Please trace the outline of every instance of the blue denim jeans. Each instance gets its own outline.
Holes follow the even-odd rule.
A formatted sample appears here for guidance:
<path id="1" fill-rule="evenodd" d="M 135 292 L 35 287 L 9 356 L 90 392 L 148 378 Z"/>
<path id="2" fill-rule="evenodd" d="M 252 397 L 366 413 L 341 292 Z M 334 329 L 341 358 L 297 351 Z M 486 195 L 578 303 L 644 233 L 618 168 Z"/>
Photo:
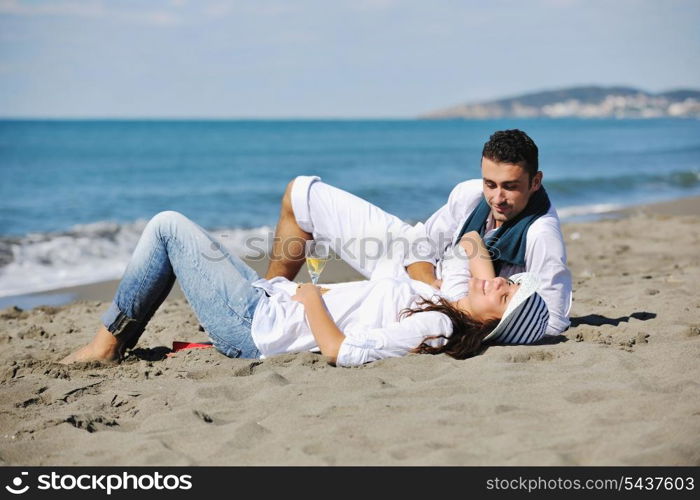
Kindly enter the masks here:
<path id="1" fill-rule="evenodd" d="M 231 254 L 211 235 L 201 227 L 178 212 L 165 211 L 159 213 L 148 222 L 130 259 L 112 303 L 101 319 L 106 328 L 129 347 L 133 347 L 150 319 L 169 293 L 177 277 L 185 296 L 216 349 L 230 357 L 259 358 L 260 354 L 251 336 L 251 324 L 255 309 L 264 291 L 251 285 L 252 281 L 259 279 L 257 273 L 236 256 Z"/>

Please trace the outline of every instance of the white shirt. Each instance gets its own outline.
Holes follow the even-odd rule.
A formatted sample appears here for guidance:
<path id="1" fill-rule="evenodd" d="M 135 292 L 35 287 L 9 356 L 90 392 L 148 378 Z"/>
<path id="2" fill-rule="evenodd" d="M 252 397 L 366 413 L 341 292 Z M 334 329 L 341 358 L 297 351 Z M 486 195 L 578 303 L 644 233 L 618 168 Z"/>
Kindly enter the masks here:
<path id="1" fill-rule="evenodd" d="M 422 282 L 405 278 L 382 277 L 377 279 L 335 284 L 322 285 L 330 290 L 323 295 L 328 311 L 345 337 L 340 347 L 336 362 L 337 366 L 355 366 L 383 358 L 403 356 L 430 336 L 441 335 L 448 337 L 452 332 L 452 323 L 446 315 L 435 311 L 422 312 L 400 319 L 402 309 L 414 307 L 422 296 L 432 300 L 437 296 L 435 290 Z M 305 317 L 303 305 L 291 299 L 296 292 L 297 284 L 284 278 L 275 278 L 271 280 L 260 279 L 252 285 L 264 289 L 269 296 L 261 297 L 253 317 L 251 332 L 254 341 L 263 357 L 281 353 L 317 350 L 317 344 Z M 447 339 L 431 339 L 428 343 L 433 346 L 443 345 Z"/>
<path id="2" fill-rule="evenodd" d="M 541 287 L 538 291 L 547 304 L 550 316 L 546 335 L 558 335 L 570 326 L 569 315 L 572 298 L 572 284 L 571 275 L 566 263 L 566 251 L 557 213 L 552 205 L 547 213 L 535 220 L 528 228 L 525 255 L 526 267 L 503 264 L 498 275 L 505 277 L 524 271 L 535 273 L 541 281 Z M 468 217 L 477 206 L 483 195 L 482 180 L 476 179 L 460 183 L 452 190 L 447 203 L 432 215 L 425 224 L 428 237 L 433 244 L 432 262 L 436 264 L 436 276 L 443 279 L 441 291 L 450 301 L 467 294 L 470 275 L 465 256 L 455 255 L 455 249 L 461 248 L 457 243 L 457 237 Z"/>

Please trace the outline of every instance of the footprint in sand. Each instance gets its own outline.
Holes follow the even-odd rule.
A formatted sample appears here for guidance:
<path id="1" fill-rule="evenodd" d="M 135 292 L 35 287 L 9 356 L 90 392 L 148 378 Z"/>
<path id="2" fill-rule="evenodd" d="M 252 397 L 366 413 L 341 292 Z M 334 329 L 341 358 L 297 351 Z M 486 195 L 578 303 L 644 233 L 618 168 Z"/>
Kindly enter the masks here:
<path id="1" fill-rule="evenodd" d="M 74 427 L 84 430 L 90 433 L 96 432 L 120 426 L 117 421 L 101 415 L 85 414 L 73 414 L 64 419 L 49 421 L 46 426 L 47 428 L 51 425 L 58 425 L 62 423 L 68 423 Z"/>
<path id="2" fill-rule="evenodd" d="M 557 357 L 552 352 L 543 350 L 531 350 L 527 349 L 519 352 L 504 355 L 504 361 L 515 363 L 535 362 L 550 361 L 554 360 Z"/>
<path id="3" fill-rule="evenodd" d="M 270 434 L 271 434 L 271 431 L 256 422 L 252 421 L 244 424 L 237 428 L 232 434 L 232 439 L 228 440 L 226 446 L 237 448 L 249 448 L 256 444 Z"/>

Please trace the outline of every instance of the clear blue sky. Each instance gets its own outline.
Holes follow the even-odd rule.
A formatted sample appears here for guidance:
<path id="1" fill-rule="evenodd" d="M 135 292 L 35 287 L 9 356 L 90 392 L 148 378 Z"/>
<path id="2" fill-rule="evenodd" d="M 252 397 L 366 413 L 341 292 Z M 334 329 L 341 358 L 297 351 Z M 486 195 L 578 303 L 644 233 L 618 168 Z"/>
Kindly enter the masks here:
<path id="1" fill-rule="evenodd" d="M 681 88 L 700 88 L 700 2 L 696 0 L 613 0 L 443 1 L 358 0 L 344 1 L 97 0 L 0 0 L 0 116 L 80 117 L 407 117 L 454 104 L 580 84 L 629 85 L 653 91 Z"/>

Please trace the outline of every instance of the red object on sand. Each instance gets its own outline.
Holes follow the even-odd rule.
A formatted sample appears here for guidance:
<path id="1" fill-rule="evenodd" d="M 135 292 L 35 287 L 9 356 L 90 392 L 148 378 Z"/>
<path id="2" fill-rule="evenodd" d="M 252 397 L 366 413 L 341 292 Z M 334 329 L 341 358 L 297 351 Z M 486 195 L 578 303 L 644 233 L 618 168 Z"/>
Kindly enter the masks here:
<path id="1" fill-rule="evenodd" d="M 211 348 L 214 346 L 210 343 L 200 343 L 190 342 L 174 341 L 173 344 L 172 352 L 176 352 L 189 349 L 202 349 Z"/>

